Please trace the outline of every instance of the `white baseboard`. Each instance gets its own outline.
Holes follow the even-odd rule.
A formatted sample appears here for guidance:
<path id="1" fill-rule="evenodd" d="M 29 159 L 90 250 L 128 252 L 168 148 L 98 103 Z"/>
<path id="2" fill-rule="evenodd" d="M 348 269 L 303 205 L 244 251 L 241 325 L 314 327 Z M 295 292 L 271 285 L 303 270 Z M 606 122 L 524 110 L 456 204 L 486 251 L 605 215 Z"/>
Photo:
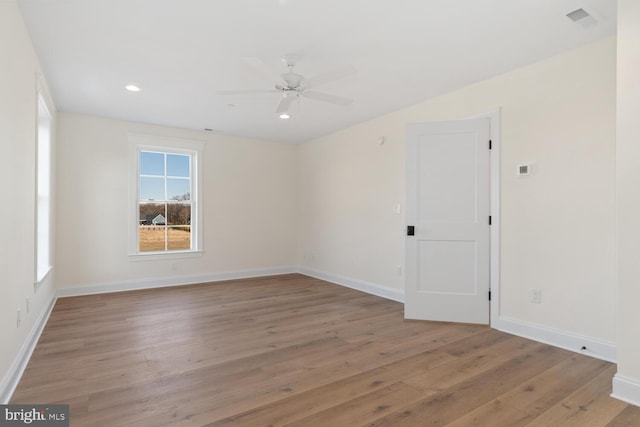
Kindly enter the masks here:
<path id="1" fill-rule="evenodd" d="M 388 287 L 381 285 L 368 282 L 362 280 L 349 278 L 324 272 L 306 267 L 300 266 L 296 269 L 298 273 L 313 277 L 347 287 L 399 302 L 404 302 L 404 290 Z"/>
<path id="2" fill-rule="evenodd" d="M 640 406 L 640 383 L 636 380 L 617 374 L 613 377 L 613 390 L 610 396 L 636 406 Z"/>
<path id="3" fill-rule="evenodd" d="M 77 285 L 73 287 L 60 287 L 57 292 L 58 297 L 65 297 L 98 294 L 165 287 L 186 285 L 193 284 L 238 279 L 295 273 L 297 267 L 291 266 L 245 270 L 198 275 L 176 276 L 140 279 L 97 284 Z"/>
<path id="4" fill-rule="evenodd" d="M 48 320 L 57 299 L 54 292 L 52 293 L 49 302 L 45 305 L 26 338 L 14 361 L 6 373 L 0 384 L 0 404 L 7 404 L 11 398 L 18 384 L 34 350 L 42 332 Z"/>
<path id="5" fill-rule="evenodd" d="M 491 326 L 498 330 L 558 347 L 578 353 L 615 363 L 617 359 L 617 349 L 615 343 L 577 334 L 562 330 L 551 328 L 533 323 L 502 316 L 500 316 L 497 322 L 493 322 Z"/>

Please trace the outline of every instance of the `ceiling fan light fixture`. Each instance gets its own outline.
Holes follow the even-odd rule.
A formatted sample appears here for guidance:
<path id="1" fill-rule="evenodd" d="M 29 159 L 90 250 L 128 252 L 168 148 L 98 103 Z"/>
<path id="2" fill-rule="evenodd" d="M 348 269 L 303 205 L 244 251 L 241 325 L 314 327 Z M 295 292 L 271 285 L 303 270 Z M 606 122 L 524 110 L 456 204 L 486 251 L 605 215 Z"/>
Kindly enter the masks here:
<path id="1" fill-rule="evenodd" d="M 285 120 L 298 115 L 299 111 L 300 98 L 304 97 L 331 104 L 345 106 L 352 104 L 354 100 L 309 89 L 334 81 L 343 79 L 355 73 L 355 69 L 351 66 L 344 66 L 334 70 L 308 79 L 302 75 L 295 73 L 294 68 L 300 55 L 287 55 L 283 60 L 289 71 L 279 75 L 260 59 L 247 57 L 242 59 L 253 73 L 272 82 L 275 80 L 275 84 L 271 90 L 229 90 L 217 91 L 218 95 L 244 95 L 267 93 L 280 93 L 281 99 L 275 112 L 280 119 Z M 297 100 L 297 110 L 292 110 Z"/>

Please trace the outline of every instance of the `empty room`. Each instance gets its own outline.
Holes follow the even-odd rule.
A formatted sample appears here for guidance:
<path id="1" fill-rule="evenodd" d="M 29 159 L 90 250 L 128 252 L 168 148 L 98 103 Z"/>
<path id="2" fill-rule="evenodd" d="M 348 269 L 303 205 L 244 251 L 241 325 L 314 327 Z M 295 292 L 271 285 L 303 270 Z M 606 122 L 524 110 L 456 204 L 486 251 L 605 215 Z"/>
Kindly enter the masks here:
<path id="1" fill-rule="evenodd" d="M 392 0 L 0 0 L 0 188 L 0 425 L 143 426 L 640 426 L 640 110 L 640 3 L 636 0 Z"/>

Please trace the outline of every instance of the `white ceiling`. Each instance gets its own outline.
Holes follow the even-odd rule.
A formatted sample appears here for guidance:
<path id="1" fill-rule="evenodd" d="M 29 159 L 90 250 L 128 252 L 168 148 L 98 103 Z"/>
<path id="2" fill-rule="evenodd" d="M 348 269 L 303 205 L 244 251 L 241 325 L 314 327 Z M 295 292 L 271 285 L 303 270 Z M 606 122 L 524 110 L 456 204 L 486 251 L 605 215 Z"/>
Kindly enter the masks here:
<path id="1" fill-rule="evenodd" d="M 615 33 L 616 2 L 612 0 L 18 0 L 59 110 L 193 129 L 210 128 L 217 132 L 292 143 L 303 142 L 450 91 Z M 281 59 L 287 52 L 303 55 L 295 71 L 309 77 L 349 63 L 359 71 L 356 75 L 317 89 L 356 100 L 346 108 L 303 98 L 297 117 L 283 121 L 274 114 L 280 95 L 220 96 L 215 91 L 237 89 L 272 89 L 272 85 L 249 71 L 239 58 L 256 56 L 280 72 L 287 71 Z M 588 30 L 568 19 L 565 14 L 582 7 L 600 22 Z M 136 82 L 143 90 L 137 94 L 124 91 L 124 85 Z"/>

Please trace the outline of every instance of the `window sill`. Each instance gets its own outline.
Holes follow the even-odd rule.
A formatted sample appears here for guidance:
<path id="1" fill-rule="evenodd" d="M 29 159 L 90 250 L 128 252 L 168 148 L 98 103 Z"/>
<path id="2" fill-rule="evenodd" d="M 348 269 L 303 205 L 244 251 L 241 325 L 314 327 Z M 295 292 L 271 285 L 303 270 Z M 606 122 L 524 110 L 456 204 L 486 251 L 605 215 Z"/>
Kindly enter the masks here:
<path id="1" fill-rule="evenodd" d="M 173 251 L 175 252 L 157 253 L 137 253 L 129 254 L 128 257 L 130 262 L 150 261 L 161 260 L 173 259 L 194 258 L 201 257 L 204 252 L 202 251 Z"/>
<path id="2" fill-rule="evenodd" d="M 41 276 L 42 277 L 37 278 L 35 282 L 34 281 L 34 285 L 36 288 L 40 286 L 45 280 L 48 276 L 50 272 L 51 272 L 53 267 L 52 266 L 48 266 L 46 270 Z"/>

